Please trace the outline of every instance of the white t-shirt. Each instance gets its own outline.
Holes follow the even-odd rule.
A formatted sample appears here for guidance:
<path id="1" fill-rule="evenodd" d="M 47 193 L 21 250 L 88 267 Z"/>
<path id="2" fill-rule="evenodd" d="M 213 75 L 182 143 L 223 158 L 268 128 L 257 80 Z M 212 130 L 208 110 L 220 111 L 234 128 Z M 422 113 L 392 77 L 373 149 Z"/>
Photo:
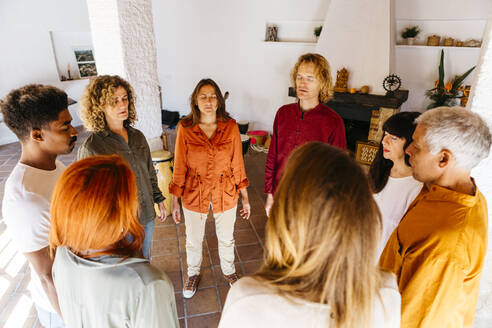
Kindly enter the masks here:
<path id="1" fill-rule="evenodd" d="M 234 284 L 229 291 L 218 328 L 245 328 L 249 327 L 262 328 L 278 327 L 287 328 L 326 328 L 333 327 L 330 317 L 331 312 L 329 306 L 298 299 L 288 298 L 279 294 L 271 287 L 251 277 L 244 277 Z M 385 328 L 400 327 L 400 312 L 401 298 L 396 283 L 396 279 L 392 274 L 384 273 L 384 287 L 380 291 L 382 302 L 378 298 L 374 305 L 373 328 Z"/>
<path id="2" fill-rule="evenodd" d="M 49 246 L 50 219 L 49 215 L 51 199 L 56 183 L 65 169 L 65 165 L 61 161 L 56 161 L 56 169 L 49 171 L 39 169 L 20 163 L 17 164 L 6 181 L 2 206 L 2 212 L 4 220 L 7 226 L 7 230 L 18 250 L 23 253 L 34 252 Z M 30 291 L 33 302 L 38 306 L 47 311 L 55 312 L 41 284 L 39 277 L 30 263 L 31 273 L 31 280 L 28 287 Z"/>
<path id="3" fill-rule="evenodd" d="M 397 178 L 389 177 L 387 184 L 380 192 L 373 195 L 378 205 L 382 215 L 383 231 L 381 241 L 378 250 L 378 260 L 389 238 L 405 214 L 409 206 L 420 192 L 422 188 L 423 184 L 412 177 L 414 176 L 407 176 L 409 177 Z"/>

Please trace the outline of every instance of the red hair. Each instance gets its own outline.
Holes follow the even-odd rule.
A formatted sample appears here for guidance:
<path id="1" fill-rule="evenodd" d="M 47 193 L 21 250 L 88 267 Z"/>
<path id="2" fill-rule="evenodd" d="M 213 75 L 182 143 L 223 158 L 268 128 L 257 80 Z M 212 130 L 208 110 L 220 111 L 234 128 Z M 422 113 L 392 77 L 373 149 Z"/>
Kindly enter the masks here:
<path id="1" fill-rule="evenodd" d="M 50 247 L 52 255 L 58 246 L 65 246 L 78 255 L 84 257 L 91 257 L 103 255 L 111 255 L 134 256 L 140 252 L 144 237 L 144 230 L 138 220 L 138 200 L 135 176 L 124 159 L 116 154 L 109 156 L 92 156 L 76 162 L 69 166 L 58 181 L 53 194 L 50 214 L 51 218 Z M 89 250 L 102 250 L 87 256 L 80 254 Z"/>

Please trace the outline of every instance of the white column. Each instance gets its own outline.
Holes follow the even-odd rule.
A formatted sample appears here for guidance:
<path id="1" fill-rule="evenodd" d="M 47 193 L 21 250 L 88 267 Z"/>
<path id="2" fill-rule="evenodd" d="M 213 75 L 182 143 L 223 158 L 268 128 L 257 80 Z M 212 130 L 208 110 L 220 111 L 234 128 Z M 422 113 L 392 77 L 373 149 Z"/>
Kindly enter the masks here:
<path id="1" fill-rule="evenodd" d="M 482 274 L 480 290 L 474 327 L 487 328 L 492 327 L 492 229 L 491 225 L 492 213 L 492 149 L 489 157 L 482 161 L 479 166 L 472 170 L 472 175 L 475 179 L 481 192 L 484 194 L 488 204 L 489 227 L 488 238 L 488 248 L 484 268 Z M 476 74 L 473 82 L 470 97 L 466 107 L 482 116 L 487 122 L 492 130 L 492 12 L 489 16 L 488 23 L 484 32 L 480 60 L 476 68 Z"/>
<path id="2" fill-rule="evenodd" d="M 384 78 L 392 72 L 393 64 L 393 47 L 394 39 L 392 22 L 394 17 L 393 8 L 393 1 L 387 0 L 356 0 L 331 0 L 323 26 L 322 32 L 316 47 L 316 52 L 324 56 L 330 64 L 333 78 L 336 78 L 336 71 L 345 66 L 350 73 L 348 83 L 349 87 L 359 88 L 364 85 L 369 85 L 371 94 L 385 94 L 382 84 Z"/>
<path id="3" fill-rule="evenodd" d="M 98 75 L 109 74 L 117 74 L 129 81 L 135 91 L 136 99 L 136 106 L 138 119 L 136 127 L 143 132 L 148 140 L 152 150 L 163 148 L 159 138 L 162 132 L 160 103 L 158 87 L 157 64 L 157 58 L 154 32 L 151 0 L 87 0 L 88 9 Z"/>

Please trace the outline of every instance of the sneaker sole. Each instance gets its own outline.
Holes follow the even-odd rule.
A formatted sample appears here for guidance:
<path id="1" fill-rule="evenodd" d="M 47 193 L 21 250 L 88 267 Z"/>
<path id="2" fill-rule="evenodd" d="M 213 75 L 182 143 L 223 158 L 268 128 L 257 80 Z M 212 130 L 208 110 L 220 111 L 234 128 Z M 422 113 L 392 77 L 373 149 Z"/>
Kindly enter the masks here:
<path id="1" fill-rule="evenodd" d="M 183 288 L 183 297 L 187 299 L 191 298 L 195 295 L 196 291 L 196 290 L 192 292 L 192 294 L 191 295 L 187 294 L 184 293 L 188 293 L 191 291 L 187 290 L 184 290 Z"/>

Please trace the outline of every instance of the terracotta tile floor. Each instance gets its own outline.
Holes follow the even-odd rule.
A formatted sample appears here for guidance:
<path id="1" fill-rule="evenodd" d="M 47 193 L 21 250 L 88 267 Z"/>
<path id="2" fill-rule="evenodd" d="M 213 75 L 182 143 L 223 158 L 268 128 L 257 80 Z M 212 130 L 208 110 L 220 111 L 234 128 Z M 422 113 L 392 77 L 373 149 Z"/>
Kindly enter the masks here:
<path id="1" fill-rule="evenodd" d="M 209 215 L 207 219 L 205 236 L 203 246 L 202 278 L 197 292 L 192 299 L 183 299 L 182 294 L 183 283 L 186 276 L 185 229 L 184 223 L 175 226 L 170 216 L 164 223 L 156 222 L 151 263 L 167 273 L 174 285 L 177 308 L 181 327 L 193 328 L 198 327 L 216 327 L 228 292 L 229 286 L 222 276 L 220 266 L 213 218 Z M 0 219 L 0 327 L 41 327 L 37 318 L 35 310 L 26 287 L 30 279 L 30 270 L 22 254 L 17 252 L 5 232 L 5 224 Z M 263 193 L 264 181 L 264 168 L 266 155 L 249 150 L 244 158 L 248 177 L 250 181 L 249 196 L 252 212 L 250 220 L 244 220 L 238 216 L 235 224 L 236 256 L 236 269 L 241 276 L 254 273 L 261 264 L 266 216 L 263 209 L 265 197 Z M 20 144 L 14 143 L 0 147 L 0 199 L 3 199 L 4 182 L 19 159 L 20 155 Z M 77 147 L 71 154 L 60 156 L 59 159 L 68 165 L 76 159 Z M 78 146 L 84 141 L 88 134 L 78 127 L 79 135 Z"/>

